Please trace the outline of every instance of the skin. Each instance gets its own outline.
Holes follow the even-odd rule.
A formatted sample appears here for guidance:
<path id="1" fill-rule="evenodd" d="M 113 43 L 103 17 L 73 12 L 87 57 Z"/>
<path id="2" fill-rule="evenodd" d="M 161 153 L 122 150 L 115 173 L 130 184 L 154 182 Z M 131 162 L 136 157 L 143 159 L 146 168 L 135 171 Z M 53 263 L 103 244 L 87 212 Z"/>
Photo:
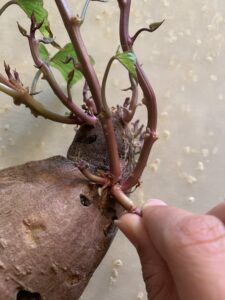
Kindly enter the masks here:
<path id="1" fill-rule="evenodd" d="M 143 207 L 143 217 L 133 214 L 124 214 L 118 222 L 118 226 L 136 248 L 139 255 L 143 273 L 143 277 L 145 282 L 148 295 L 148 299 L 155 300 L 208 300 L 225 299 L 225 286 L 224 284 L 225 272 L 225 203 L 222 203 L 212 209 L 205 215 L 197 215 L 175 207 L 167 206 L 162 200 L 151 200 Z"/>
<path id="2" fill-rule="evenodd" d="M 79 300 L 92 275 L 107 251 L 116 232 L 116 227 L 111 225 L 116 212 L 107 206 L 97 194 L 96 189 L 92 187 L 78 169 L 74 167 L 74 162 L 61 156 L 56 156 L 44 160 L 31 162 L 22 165 L 0 170 L 0 300 Z"/>

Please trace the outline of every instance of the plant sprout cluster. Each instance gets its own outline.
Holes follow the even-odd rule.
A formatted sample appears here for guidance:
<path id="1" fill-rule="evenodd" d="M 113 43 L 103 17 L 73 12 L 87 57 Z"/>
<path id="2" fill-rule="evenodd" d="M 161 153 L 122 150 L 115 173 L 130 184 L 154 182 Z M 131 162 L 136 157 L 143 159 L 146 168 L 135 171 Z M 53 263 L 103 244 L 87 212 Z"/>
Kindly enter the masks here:
<path id="1" fill-rule="evenodd" d="M 99 120 L 103 130 L 108 151 L 110 166 L 110 171 L 106 174 L 91 174 L 87 164 L 81 161 L 77 163 L 78 167 L 87 178 L 104 188 L 129 212 L 138 212 L 133 203 L 126 195 L 132 188 L 138 186 L 140 178 L 145 167 L 153 144 L 157 138 L 156 130 L 157 122 L 157 108 L 155 94 L 148 79 L 134 53 L 133 46 L 142 31 L 154 32 L 163 22 L 151 23 L 148 28 L 141 28 L 132 36 L 129 32 L 129 20 L 131 0 L 117 0 L 120 11 L 120 22 L 119 26 L 120 46 L 107 64 L 101 84 L 94 69 L 94 61 L 87 51 L 81 32 L 82 25 L 86 19 L 86 13 L 91 0 L 86 0 L 81 15 L 74 15 L 66 0 L 54 0 L 71 41 L 62 47 L 56 42 L 51 31 L 48 19 L 48 13 L 44 7 L 43 0 L 16 0 L 7 2 L 0 10 L 0 15 L 12 5 L 17 5 L 27 14 L 31 22 L 29 30 L 24 29 L 19 23 L 18 28 L 20 32 L 27 40 L 34 63 L 37 70 L 31 88 L 25 87 L 21 81 L 17 71 L 12 71 L 9 65 L 5 63 L 6 76 L 0 73 L 0 91 L 11 97 L 16 105 L 24 104 L 35 117 L 41 116 L 47 119 L 65 124 L 80 125 L 87 124 L 94 127 Z M 147 127 L 142 133 L 143 125 L 138 129 L 138 122 L 133 123 L 134 130 L 142 135 L 142 145 L 138 159 L 131 174 L 127 178 L 123 179 L 117 144 L 113 124 L 113 119 L 117 114 L 125 128 L 132 122 L 139 102 L 138 87 L 142 90 L 141 100 L 147 109 Z M 131 95 L 122 105 L 118 104 L 116 109 L 112 109 L 108 106 L 106 96 L 106 85 L 111 66 L 116 59 L 127 69 L 129 78 Z M 61 115 L 51 111 L 40 102 L 35 99 L 37 83 L 41 77 L 46 80 L 56 96 L 69 111 L 69 115 Z M 80 107 L 71 92 L 71 87 L 80 80 L 84 80 L 83 91 L 83 103 Z M 66 93 L 60 86 L 53 75 L 52 68 L 58 69 L 66 81 L 67 85 Z M 56 48 L 58 52 L 52 57 L 45 46 L 47 43 Z M 37 30 L 44 36 L 37 39 Z M 93 0 L 91 1 L 108 2 L 101 0 Z"/>

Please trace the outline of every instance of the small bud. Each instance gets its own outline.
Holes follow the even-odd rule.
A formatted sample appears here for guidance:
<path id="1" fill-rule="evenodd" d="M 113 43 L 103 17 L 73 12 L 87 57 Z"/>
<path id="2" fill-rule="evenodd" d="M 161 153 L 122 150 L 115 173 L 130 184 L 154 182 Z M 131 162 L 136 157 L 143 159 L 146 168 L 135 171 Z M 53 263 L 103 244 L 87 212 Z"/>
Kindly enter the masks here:
<path id="1" fill-rule="evenodd" d="M 11 70 L 9 64 L 8 66 L 4 60 L 4 65 L 5 71 L 9 79 L 11 80 L 12 78 Z"/>
<path id="2" fill-rule="evenodd" d="M 14 76 L 17 81 L 20 81 L 19 76 L 19 74 L 16 70 L 15 68 L 14 72 Z"/>
<path id="3" fill-rule="evenodd" d="M 156 22 L 149 25 L 150 32 L 154 32 L 156 30 L 162 25 L 165 20 L 164 20 L 160 22 Z"/>
<path id="4" fill-rule="evenodd" d="M 27 37 L 27 32 L 17 21 L 18 28 L 20 32 L 23 36 Z"/>
<path id="5" fill-rule="evenodd" d="M 123 107 L 126 108 L 129 106 L 130 102 L 130 97 L 126 97 L 124 102 Z"/>
<path id="6" fill-rule="evenodd" d="M 16 70 L 16 69 L 13 71 L 14 77 L 18 84 L 19 83 L 22 87 L 23 85 L 20 79 L 19 74 Z"/>

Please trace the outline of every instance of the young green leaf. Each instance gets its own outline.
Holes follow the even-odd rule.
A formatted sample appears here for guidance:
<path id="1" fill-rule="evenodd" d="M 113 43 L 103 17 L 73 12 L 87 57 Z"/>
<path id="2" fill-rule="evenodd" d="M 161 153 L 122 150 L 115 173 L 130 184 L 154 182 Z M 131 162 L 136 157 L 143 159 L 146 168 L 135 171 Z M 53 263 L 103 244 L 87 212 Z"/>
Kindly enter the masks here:
<path id="1" fill-rule="evenodd" d="M 116 58 L 128 71 L 135 79 L 137 78 L 136 69 L 136 57 L 134 53 L 130 51 L 125 52 L 121 53 L 117 49 Z"/>
<path id="2" fill-rule="evenodd" d="M 68 82 L 68 77 L 71 72 L 74 68 L 74 65 L 72 59 L 76 61 L 77 63 L 77 56 L 75 52 L 71 43 L 68 43 L 64 48 L 56 53 L 50 60 L 50 65 L 58 70 L 64 78 L 66 82 L 67 80 Z M 81 72 L 77 70 L 76 69 L 73 75 L 73 78 L 70 83 L 70 86 L 74 85 L 74 84 L 80 80 L 83 76 Z M 68 62 L 68 57 L 72 58 Z"/>
<path id="3" fill-rule="evenodd" d="M 44 21 L 40 29 L 41 33 L 46 37 L 52 36 L 52 32 L 51 34 L 48 18 L 48 13 L 46 9 L 44 7 L 43 0 L 16 0 L 17 4 L 22 8 L 29 18 L 30 18 L 34 12 L 34 14 L 38 23 Z"/>
<path id="4" fill-rule="evenodd" d="M 39 54 L 42 60 L 46 62 L 47 61 L 49 60 L 49 56 L 50 56 L 48 51 L 46 47 L 43 45 L 45 44 L 39 43 Z"/>

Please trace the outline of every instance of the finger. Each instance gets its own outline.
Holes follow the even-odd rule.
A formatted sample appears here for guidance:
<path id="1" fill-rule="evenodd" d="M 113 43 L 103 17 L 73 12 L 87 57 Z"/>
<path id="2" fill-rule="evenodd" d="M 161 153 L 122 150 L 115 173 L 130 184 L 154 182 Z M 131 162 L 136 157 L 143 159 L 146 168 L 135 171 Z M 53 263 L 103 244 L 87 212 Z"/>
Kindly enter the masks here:
<path id="1" fill-rule="evenodd" d="M 138 248 L 140 247 L 141 240 L 143 239 L 142 236 L 145 238 L 146 238 L 146 232 L 141 221 L 141 217 L 135 214 L 124 214 L 116 223 L 119 228 L 126 236 L 135 247 Z"/>
<path id="2" fill-rule="evenodd" d="M 151 240 L 148 235 L 144 226 L 142 218 L 134 214 L 127 214 L 122 216 L 117 224 L 120 229 L 127 237 L 136 248 L 138 252 L 142 266 L 143 276 L 144 280 L 146 284 L 146 289 L 150 300 L 151 299 L 155 299 L 157 296 L 157 299 L 171 299 L 175 300 L 178 299 L 175 288 L 172 288 L 175 286 L 167 265 L 153 245 Z M 159 200 L 154 200 L 151 205 L 167 205 Z M 168 296 L 170 293 L 170 297 Z"/>
<path id="3" fill-rule="evenodd" d="M 139 215 L 126 213 L 117 222 L 117 224 L 119 228 L 127 237 L 130 241 L 137 249 L 144 248 L 146 243 L 149 239 L 149 238 L 146 231 L 144 226 L 143 225 L 143 221 L 141 217 Z M 160 200 L 156 199 L 152 200 L 151 201 L 151 205 L 155 206 L 166 205 L 166 203 Z"/>
<path id="4" fill-rule="evenodd" d="M 222 223 L 216 218 L 212 216 L 198 216 L 177 208 L 166 206 L 154 207 L 148 204 L 143 209 L 143 222 L 146 230 L 156 249 L 166 261 L 174 279 L 181 299 L 209 299 L 218 299 L 223 298 L 225 291 L 223 279 L 225 275 L 225 229 Z"/>
<path id="5" fill-rule="evenodd" d="M 223 202 L 219 204 L 215 207 L 210 210 L 208 210 L 210 211 L 206 214 L 213 215 L 219 219 L 223 222 L 224 225 L 225 223 L 225 202 Z"/>
<path id="6" fill-rule="evenodd" d="M 117 223 L 117 224 L 119 228 L 127 237 L 130 241 L 137 249 L 142 248 L 144 248 L 145 244 L 146 241 L 149 240 L 148 236 L 145 229 L 143 225 L 142 218 L 139 216 L 135 214 L 131 214 L 127 213 L 122 216 Z M 151 205 L 156 205 L 154 206 L 162 205 L 166 205 L 166 203 L 160 200 L 155 199 L 151 201 Z"/>

